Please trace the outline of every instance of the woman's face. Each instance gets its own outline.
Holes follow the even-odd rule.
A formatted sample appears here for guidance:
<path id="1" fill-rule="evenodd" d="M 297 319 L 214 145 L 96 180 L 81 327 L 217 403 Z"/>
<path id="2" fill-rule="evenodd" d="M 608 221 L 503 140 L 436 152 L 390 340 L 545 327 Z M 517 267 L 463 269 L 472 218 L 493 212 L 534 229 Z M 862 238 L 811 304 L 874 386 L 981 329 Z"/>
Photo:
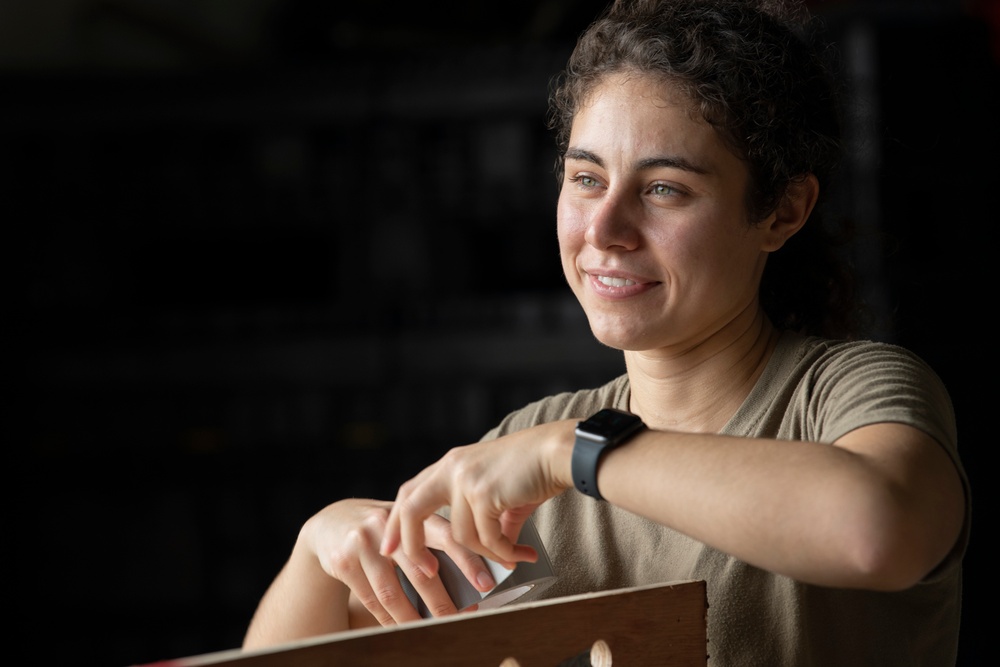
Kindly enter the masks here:
<path id="1" fill-rule="evenodd" d="M 757 291 L 766 256 L 766 225 L 748 225 L 744 199 L 749 174 L 744 164 L 725 145 L 715 130 L 693 112 L 685 97 L 668 84 L 649 76 L 620 74 L 607 76 L 577 113 L 571 129 L 558 208 L 558 232 L 564 275 L 585 310 L 596 338 L 610 346 L 624 350 L 690 349 L 741 316 L 757 309 Z"/>

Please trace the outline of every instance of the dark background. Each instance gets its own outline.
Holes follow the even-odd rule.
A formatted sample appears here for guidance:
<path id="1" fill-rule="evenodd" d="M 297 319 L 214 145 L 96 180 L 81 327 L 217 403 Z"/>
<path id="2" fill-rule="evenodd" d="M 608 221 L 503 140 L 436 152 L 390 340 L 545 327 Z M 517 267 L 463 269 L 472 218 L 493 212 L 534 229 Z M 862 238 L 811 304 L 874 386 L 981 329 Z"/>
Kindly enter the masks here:
<path id="1" fill-rule="evenodd" d="M 548 82 L 603 2 L 424 3 L 398 6 L 299 0 L 52 0 L 8 0 L 0 5 L 0 174 L 12 293 L 4 322 L 10 361 L 8 518 L 7 545 L 15 646 L 30 648 L 35 664 L 131 665 L 237 647 L 258 599 L 287 556 L 302 522 L 326 503 L 351 495 L 393 497 L 397 485 L 452 446 L 475 440 L 509 410 L 554 391 L 601 384 L 623 370 L 619 355 L 596 344 L 561 276 L 554 230 L 554 148 L 544 122 Z M 970 344 L 990 341 L 987 315 L 997 301 L 986 268 L 995 240 L 998 134 L 997 2 L 813 2 L 842 51 L 842 72 L 852 104 L 847 130 L 852 151 L 836 206 L 859 223 L 860 241 L 853 255 L 876 317 L 868 335 L 909 346 L 934 365 L 951 390 L 981 526 L 990 498 L 976 484 L 982 467 L 987 395 L 978 377 L 996 366 Z M 985 664 L 986 624 L 972 608 L 986 604 L 985 569 L 976 536 L 968 556 L 960 665 Z"/>

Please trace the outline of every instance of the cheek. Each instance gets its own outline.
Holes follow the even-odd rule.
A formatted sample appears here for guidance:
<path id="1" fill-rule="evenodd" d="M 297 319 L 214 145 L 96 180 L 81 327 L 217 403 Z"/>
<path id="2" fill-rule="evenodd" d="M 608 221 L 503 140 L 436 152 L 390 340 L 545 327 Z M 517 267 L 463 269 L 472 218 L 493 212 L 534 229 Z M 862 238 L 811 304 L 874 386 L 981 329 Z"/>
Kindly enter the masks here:
<path id="1" fill-rule="evenodd" d="M 577 226 L 576 221 L 578 218 L 561 195 L 557 204 L 557 234 L 560 251 L 565 258 L 566 252 L 572 248 L 578 235 L 575 230 Z"/>
<path id="2" fill-rule="evenodd" d="M 584 241 L 584 229 L 580 223 L 581 215 L 560 196 L 557 206 L 557 235 L 561 261 L 565 277 L 572 283 L 572 278 L 576 273 L 576 260 L 582 248 Z"/>

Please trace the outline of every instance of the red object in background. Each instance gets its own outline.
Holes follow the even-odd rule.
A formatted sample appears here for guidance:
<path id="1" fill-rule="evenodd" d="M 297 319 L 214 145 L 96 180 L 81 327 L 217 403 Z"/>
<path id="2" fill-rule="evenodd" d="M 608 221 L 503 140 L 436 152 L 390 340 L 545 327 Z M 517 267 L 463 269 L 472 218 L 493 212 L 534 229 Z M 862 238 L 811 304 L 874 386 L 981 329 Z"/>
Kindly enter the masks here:
<path id="1" fill-rule="evenodd" d="M 995 61 L 1000 65 L 1000 0 L 966 0 L 965 5 L 969 14 L 984 20 L 990 32 L 990 48 Z"/>

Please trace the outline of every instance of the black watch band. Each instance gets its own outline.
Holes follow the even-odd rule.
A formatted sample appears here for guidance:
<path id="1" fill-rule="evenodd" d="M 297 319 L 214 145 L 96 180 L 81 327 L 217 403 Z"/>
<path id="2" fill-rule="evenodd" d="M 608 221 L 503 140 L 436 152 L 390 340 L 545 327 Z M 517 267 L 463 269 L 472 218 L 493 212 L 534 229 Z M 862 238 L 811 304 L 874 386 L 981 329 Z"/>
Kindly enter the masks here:
<path id="1" fill-rule="evenodd" d="M 603 501 L 597 485 L 597 468 L 601 457 L 604 452 L 623 443 L 646 427 L 639 417 L 631 413 L 611 408 L 607 408 L 599 411 L 586 420 L 579 422 L 575 430 L 576 436 L 572 455 L 571 468 L 575 486 L 580 492 Z"/>

